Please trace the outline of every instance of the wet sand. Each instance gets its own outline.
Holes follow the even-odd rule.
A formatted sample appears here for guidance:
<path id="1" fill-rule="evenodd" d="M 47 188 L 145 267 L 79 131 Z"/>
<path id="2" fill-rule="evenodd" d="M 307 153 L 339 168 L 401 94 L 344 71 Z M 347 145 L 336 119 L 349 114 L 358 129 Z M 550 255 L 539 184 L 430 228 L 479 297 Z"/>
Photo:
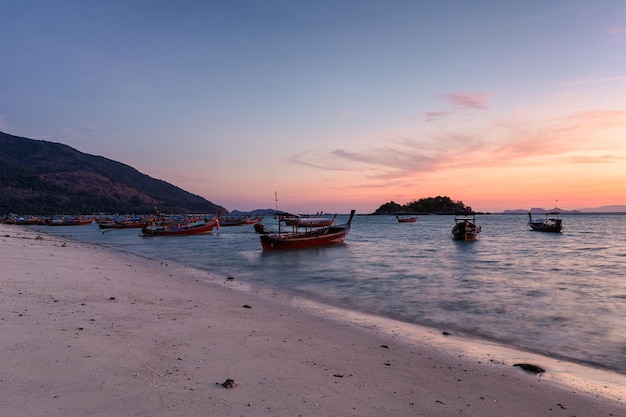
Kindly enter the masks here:
<path id="1" fill-rule="evenodd" d="M 0 225 L 1 266 L 0 281 L 0 391 L 0 415 L 7 417 L 50 416 L 377 416 L 565 416 L 626 416 L 626 380 L 624 376 L 538 356 L 385 319 L 369 317 L 307 302 L 246 289 L 235 279 L 213 276 L 201 271 L 44 234 L 20 226 Z M 536 375 L 513 365 L 519 362 L 536 364 L 547 371 Z M 222 386 L 229 378 L 235 382 L 232 388 Z"/>

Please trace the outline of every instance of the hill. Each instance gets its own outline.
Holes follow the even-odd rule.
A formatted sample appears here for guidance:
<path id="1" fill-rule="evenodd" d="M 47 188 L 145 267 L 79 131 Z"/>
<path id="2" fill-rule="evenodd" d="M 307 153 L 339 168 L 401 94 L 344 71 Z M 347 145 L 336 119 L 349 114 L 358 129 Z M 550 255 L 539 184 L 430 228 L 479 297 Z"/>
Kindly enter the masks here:
<path id="1" fill-rule="evenodd" d="M 373 213 L 374 215 L 397 214 L 444 214 L 467 213 L 472 212 L 471 207 L 464 205 L 462 201 L 453 201 L 447 196 L 438 196 L 434 197 L 423 198 L 419 200 L 410 202 L 404 205 L 401 205 L 393 201 L 383 204 Z"/>
<path id="2" fill-rule="evenodd" d="M 48 214 L 129 213 L 145 214 L 154 212 L 156 205 L 161 212 L 192 213 L 204 213 L 211 214 L 227 210 L 205 199 L 166 182 L 150 177 L 127 165 L 103 157 L 86 154 L 66 145 L 46 141 L 23 138 L 0 132 L 0 213 Z"/>

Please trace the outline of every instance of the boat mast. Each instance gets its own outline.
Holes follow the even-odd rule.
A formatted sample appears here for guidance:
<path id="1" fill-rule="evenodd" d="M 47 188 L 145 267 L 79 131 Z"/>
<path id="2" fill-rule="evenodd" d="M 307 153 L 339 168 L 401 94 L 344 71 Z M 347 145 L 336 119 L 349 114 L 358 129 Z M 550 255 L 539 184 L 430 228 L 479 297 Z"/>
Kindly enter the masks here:
<path id="1" fill-rule="evenodd" d="M 281 232 L 280 227 L 281 229 L 281 216 L 279 215 L 278 208 L 278 202 L 277 193 L 275 190 L 275 211 L 278 221 L 278 232 L 279 236 Z"/>

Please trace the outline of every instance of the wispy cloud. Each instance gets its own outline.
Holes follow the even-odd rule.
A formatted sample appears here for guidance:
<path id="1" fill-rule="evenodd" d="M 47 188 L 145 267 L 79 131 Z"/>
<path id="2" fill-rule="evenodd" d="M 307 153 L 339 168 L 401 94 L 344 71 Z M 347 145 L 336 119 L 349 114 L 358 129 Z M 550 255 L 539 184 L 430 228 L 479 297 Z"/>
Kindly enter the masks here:
<path id="1" fill-rule="evenodd" d="M 556 85 L 571 86 L 579 86 L 600 84 L 611 83 L 626 81 L 626 75 L 619 75 L 621 76 L 601 77 L 592 77 L 573 80 L 566 81 L 558 83 Z"/>
<path id="2" fill-rule="evenodd" d="M 453 113 L 452 111 L 440 111 L 436 112 L 430 112 L 426 113 L 425 117 L 426 121 L 432 121 L 440 119 L 445 117 Z"/>
<path id="3" fill-rule="evenodd" d="M 491 96 L 489 93 L 481 92 L 450 92 L 452 93 L 439 94 L 438 97 L 449 103 L 452 108 L 447 110 L 427 112 L 423 118 L 427 121 L 434 121 L 468 110 L 479 110 L 486 109 L 489 100 Z"/>
<path id="4" fill-rule="evenodd" d="M 622 26 L 617 27 L 616 25 L 616 27 L 612 27 L 607 30 L 606 32 L 610 34 L 626 34 L 626 27 Z"/>
<path id="5" fill-rule="evenodd" d="M 440 97 L 446 101 L 450 102 L 454 108 L 487 109 L 487 103 L 490 97 L 490 94 L 482 92 L 467 93 L 461 92 L 454 92 L 452 93 L 441 94 Z"/>
<path id="6" fill-rule="evenodd" d="M 546 163 L 546 158 L 571 164 L 610 163 L 621 161 L 620 157 L 611 157 L 608 153 L 612 144 L 607 138 L 611 132 L 626 125 L 626 110 L 594 111 L 577 113 L 558 118 L 539 120 L 533 122 L 523 121 L 494 124 L 487 132 L 477 131 L 461 134 L 450 132 L 423 138 L 414 138 L 398 136 L 386 139 L 383 146 L 364 149 L 337 149 L 302 153 L 290 158 L 290 162 L 326 170 L 341 170 L 366 172 L 366 177 L 378 181 L 398 181 L 424 173 L 471 167 L 478 164 L 483 167 L 524 166 L 540 165 Z"/>
<path id="7" fill-rule="evenodd" d="M 566 158 L 566 161 L 576 164 L 601 164 L 622 162 L 624 158 L 620 158 L 612 155 L 602 155 L 598 156 L 578 156 Z"/>

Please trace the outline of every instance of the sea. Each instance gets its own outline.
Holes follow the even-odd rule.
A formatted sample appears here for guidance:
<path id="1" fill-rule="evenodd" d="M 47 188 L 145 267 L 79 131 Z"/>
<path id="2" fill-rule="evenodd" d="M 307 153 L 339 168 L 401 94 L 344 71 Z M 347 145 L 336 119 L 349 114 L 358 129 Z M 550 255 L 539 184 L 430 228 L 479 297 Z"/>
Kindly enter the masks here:
<path id="1" fill-rule="evenodd" d="M 369 314 L 427 326 L 443 332 L 458 333 L 555 358 L 626 374 L 626 214 L 562 214 L 564 233 L 538 233 L 528 228 L 528 215 L 508 214 L 476 215 L 482 232 L 478 241 L 456 241 L 451 238 L 454 216 L 422 215 L 416 223 L 400 223 L 392 216 L 356 215 L 345 243 L 327 247 L 278 251 L 262 251 L 259 236 L 250 225 L 220 228 L 207 235 L 168 237 L 141 237 L 138 229 L 100 230 L 97 225 L 56 227 L 36 226 L 47 233 L 98 244 L 147 257 L 180 264 L 207 272 L 207 277 L 222 281 L 229 277 L 253 287 Z M 269 231 L 277 228 L 276 219 L 266 218 L 263 223 Z M 338 215 L 337 224 L 347 222 L 348 215 Z"/>

